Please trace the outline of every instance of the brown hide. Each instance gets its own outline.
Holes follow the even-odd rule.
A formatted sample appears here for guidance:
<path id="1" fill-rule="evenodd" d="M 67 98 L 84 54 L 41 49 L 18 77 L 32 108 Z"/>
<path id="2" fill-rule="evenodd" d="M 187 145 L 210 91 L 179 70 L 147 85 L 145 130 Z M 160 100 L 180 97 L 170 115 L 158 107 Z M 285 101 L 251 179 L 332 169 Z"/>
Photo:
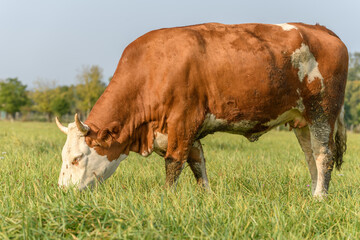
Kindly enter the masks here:
<path id="1" fill-rule="evenodd" d="M 267 24 L 253 24 L 227 25 L 215 23 L 157 30 L 147 33 L 130 44 L 125 50 L 120 60 L 112 80 L 93 108 L 86 122 L 92 129 L 86 138 L 87 145 L 95 148 L 99 154 L 108 156 L 109 161 L 115 159 L 122 153 L 133 151 L 146 155 L 152 151 L 154 132 L 168 133 L 168 145 L 166 157 L 185 162 L 191 145 L 196 137 L 203 137 L 198 132 L 207 114 L 213 114 L 218 119 L 225 119 L 229 124 L 245 120 L 259 123 L 250 130 L 243 134 L 248 137 L 255 133 L 267 131 L 269 126 L 263 125 L 296 106 L 297 100 L 301 97 L 305 107 L 303 117 L 310 123 L 321 114 L 333 125 L 343 103 L 347 69 L 347 49 L 338 37 L 324 27 L 318 25 L 312 26 L 299 23 L 290 24 L 298 28 L 286 31 L 279 26 Z M 306 78 L 301 83 L 298 76 L 298 70 L 292 66 L 291 57 L 295 50 L 300 48 L 302 43 L 306 44 L 316 59 L 320 71 L 324 79 L 325 90 L 322 91 L 320 81 L 316 80 L 309 83 Z"/>

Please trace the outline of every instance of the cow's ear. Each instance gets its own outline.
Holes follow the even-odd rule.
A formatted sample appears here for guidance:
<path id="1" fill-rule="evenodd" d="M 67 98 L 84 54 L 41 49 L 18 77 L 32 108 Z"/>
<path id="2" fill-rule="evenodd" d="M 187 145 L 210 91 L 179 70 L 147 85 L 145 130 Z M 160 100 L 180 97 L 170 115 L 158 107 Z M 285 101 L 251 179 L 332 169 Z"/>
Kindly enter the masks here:
<path id="1" fill-rule="evenodd" d="M 110 147 L 113 140 L 113 139 L 108 129 L 106 127 L 105 129 L 99 130 L 97 134 L 96 144 L 97 142 L 101 147 L 108 148 Z"/>
<path id="2" fill-rule="evenodd" d="M 110 145 L 112 141 L 118 138 L 120 134 L 120 126 L 118 122 L 112 122 L 114 123 L 110 123 L 109 126 L 103 129 L 98 131 L 97 135 L 97 139 L 101 142 L 108 143 L 106 144 Z"/>
<path id="3" fill-rule="evenodd" d="M 120 124 L 117 122 L 112 122 L 111 125 L 110 123 L 108 128 L 107 128 L 111 136 L 116 139 L 117 138 L 119 137 L 120 133 Z"/>
<path id="4" fill-rule="evenodd" d="M 100 141 L 105 141 L 109 138 L 111 138 L 111 136 L 109 131 L 106 127 L 105 129 L 99 130 L 97 134 L 97 139 L 102 140 Z"/>

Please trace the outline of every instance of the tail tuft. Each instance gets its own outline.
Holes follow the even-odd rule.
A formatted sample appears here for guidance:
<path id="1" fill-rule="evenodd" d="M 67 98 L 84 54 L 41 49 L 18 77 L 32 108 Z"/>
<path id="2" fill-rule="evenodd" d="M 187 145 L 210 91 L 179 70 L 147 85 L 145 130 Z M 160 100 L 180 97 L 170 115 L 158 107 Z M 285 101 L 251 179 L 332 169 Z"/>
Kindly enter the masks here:
<path id="1" fill-rule="evenodd" d="M 334 158 L 335 166 L 337 170 L 340 170 L 343 162 L 343 156 L 346 150 L 346 140 L 347 140 L 345 124 L 344 123 L 344 109 L 342 108 L 341 112 L 336 122 L 337 125 L 337 129 L 335 133 L 335 147 Z"/>

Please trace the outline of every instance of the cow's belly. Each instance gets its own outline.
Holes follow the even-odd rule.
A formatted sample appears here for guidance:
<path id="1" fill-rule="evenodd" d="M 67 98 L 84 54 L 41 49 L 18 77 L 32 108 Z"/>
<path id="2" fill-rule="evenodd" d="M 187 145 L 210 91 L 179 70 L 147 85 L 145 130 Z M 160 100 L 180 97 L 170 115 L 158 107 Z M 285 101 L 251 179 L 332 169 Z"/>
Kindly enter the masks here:
<path id="1" fill-rule="evenodd" d="M 215 115 L 208 113 L 197 135 L 197 139 L 200 139 L 204 137 L 208 134 L 211 134 L 218 131 L 222 132 L 226 132 L 243 135 L 250 141 L 256 141 L 262 135 L 273 128 L 282 124 L 289 123 L 290 126 L 294 128 L 299 128 L 303 127 L 307 125 L 306 121 L 298 109 L 292 109 L 278 116 L 276 119 L 265 122 L 254 121 L 244 120 L 237 122 L 228 123 L 225 119 L 217 119 Z M 168 142 L 168 135 L 165 133 L 155 132 L 154 143 L 152 150 L 161 156 L 165 156 L 167 148 Z"/>
<path id="2" fill-rule="evenodd" d="M 249 139 L 249 141 L 255 141 L 262 135 L 268 131 L 275 127 L 283 124 L 288 123 L 293 127 L 303 127 L 308 124 L 305 119 L 301 113 L 298 109 L 292 109 L 287 111 L 280 115 L 275 119 L 264 122 L 255 121 L 247 120 L 242 120 L 238 122 L 232 122 L 230 123 L 223 119 L 218 119 L 215 115 L 211 114 L 207 114 L 205 119 L 198 133 L 198 139 L 202 138 L 209 134 L 220 131 L 221 132 L 226 132 L 243 135 Z"/>

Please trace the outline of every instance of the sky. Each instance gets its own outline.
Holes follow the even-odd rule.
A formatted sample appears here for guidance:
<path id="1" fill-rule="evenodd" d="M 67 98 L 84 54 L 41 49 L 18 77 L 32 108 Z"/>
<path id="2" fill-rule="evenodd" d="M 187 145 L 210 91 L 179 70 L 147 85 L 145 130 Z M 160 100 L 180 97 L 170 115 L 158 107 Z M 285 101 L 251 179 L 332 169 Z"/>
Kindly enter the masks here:
<path id="1" fill-rule="evenodd" d="M 112 76 L 123 51 L 126 46 L 138 37 L 152 30 L 162 28 L 188 25 L 209 22 L 217 22 L 231 24 L 256 22 L 275 24 L 289 22 L 303 22 L 311 24 L 319 23 L 334 31 L 347 45 L 349 52 L 360 51 L 360 33 L 358 24 L 360 23 L 360 0 L 303 0 L 299 1 L 283 0 L 253 0 L 241 1 L 183 0 L 179 1 L 169 0 L 165 1 L 109 0 L 0 0 L 0 79 L 16 77 L 31 89 L 36 81 L 55 81 L 57 85 L 64 85 L 77 84 L 77 76 L 84 66 L 98 65 L 102 68 L 105 82 Z"/>

